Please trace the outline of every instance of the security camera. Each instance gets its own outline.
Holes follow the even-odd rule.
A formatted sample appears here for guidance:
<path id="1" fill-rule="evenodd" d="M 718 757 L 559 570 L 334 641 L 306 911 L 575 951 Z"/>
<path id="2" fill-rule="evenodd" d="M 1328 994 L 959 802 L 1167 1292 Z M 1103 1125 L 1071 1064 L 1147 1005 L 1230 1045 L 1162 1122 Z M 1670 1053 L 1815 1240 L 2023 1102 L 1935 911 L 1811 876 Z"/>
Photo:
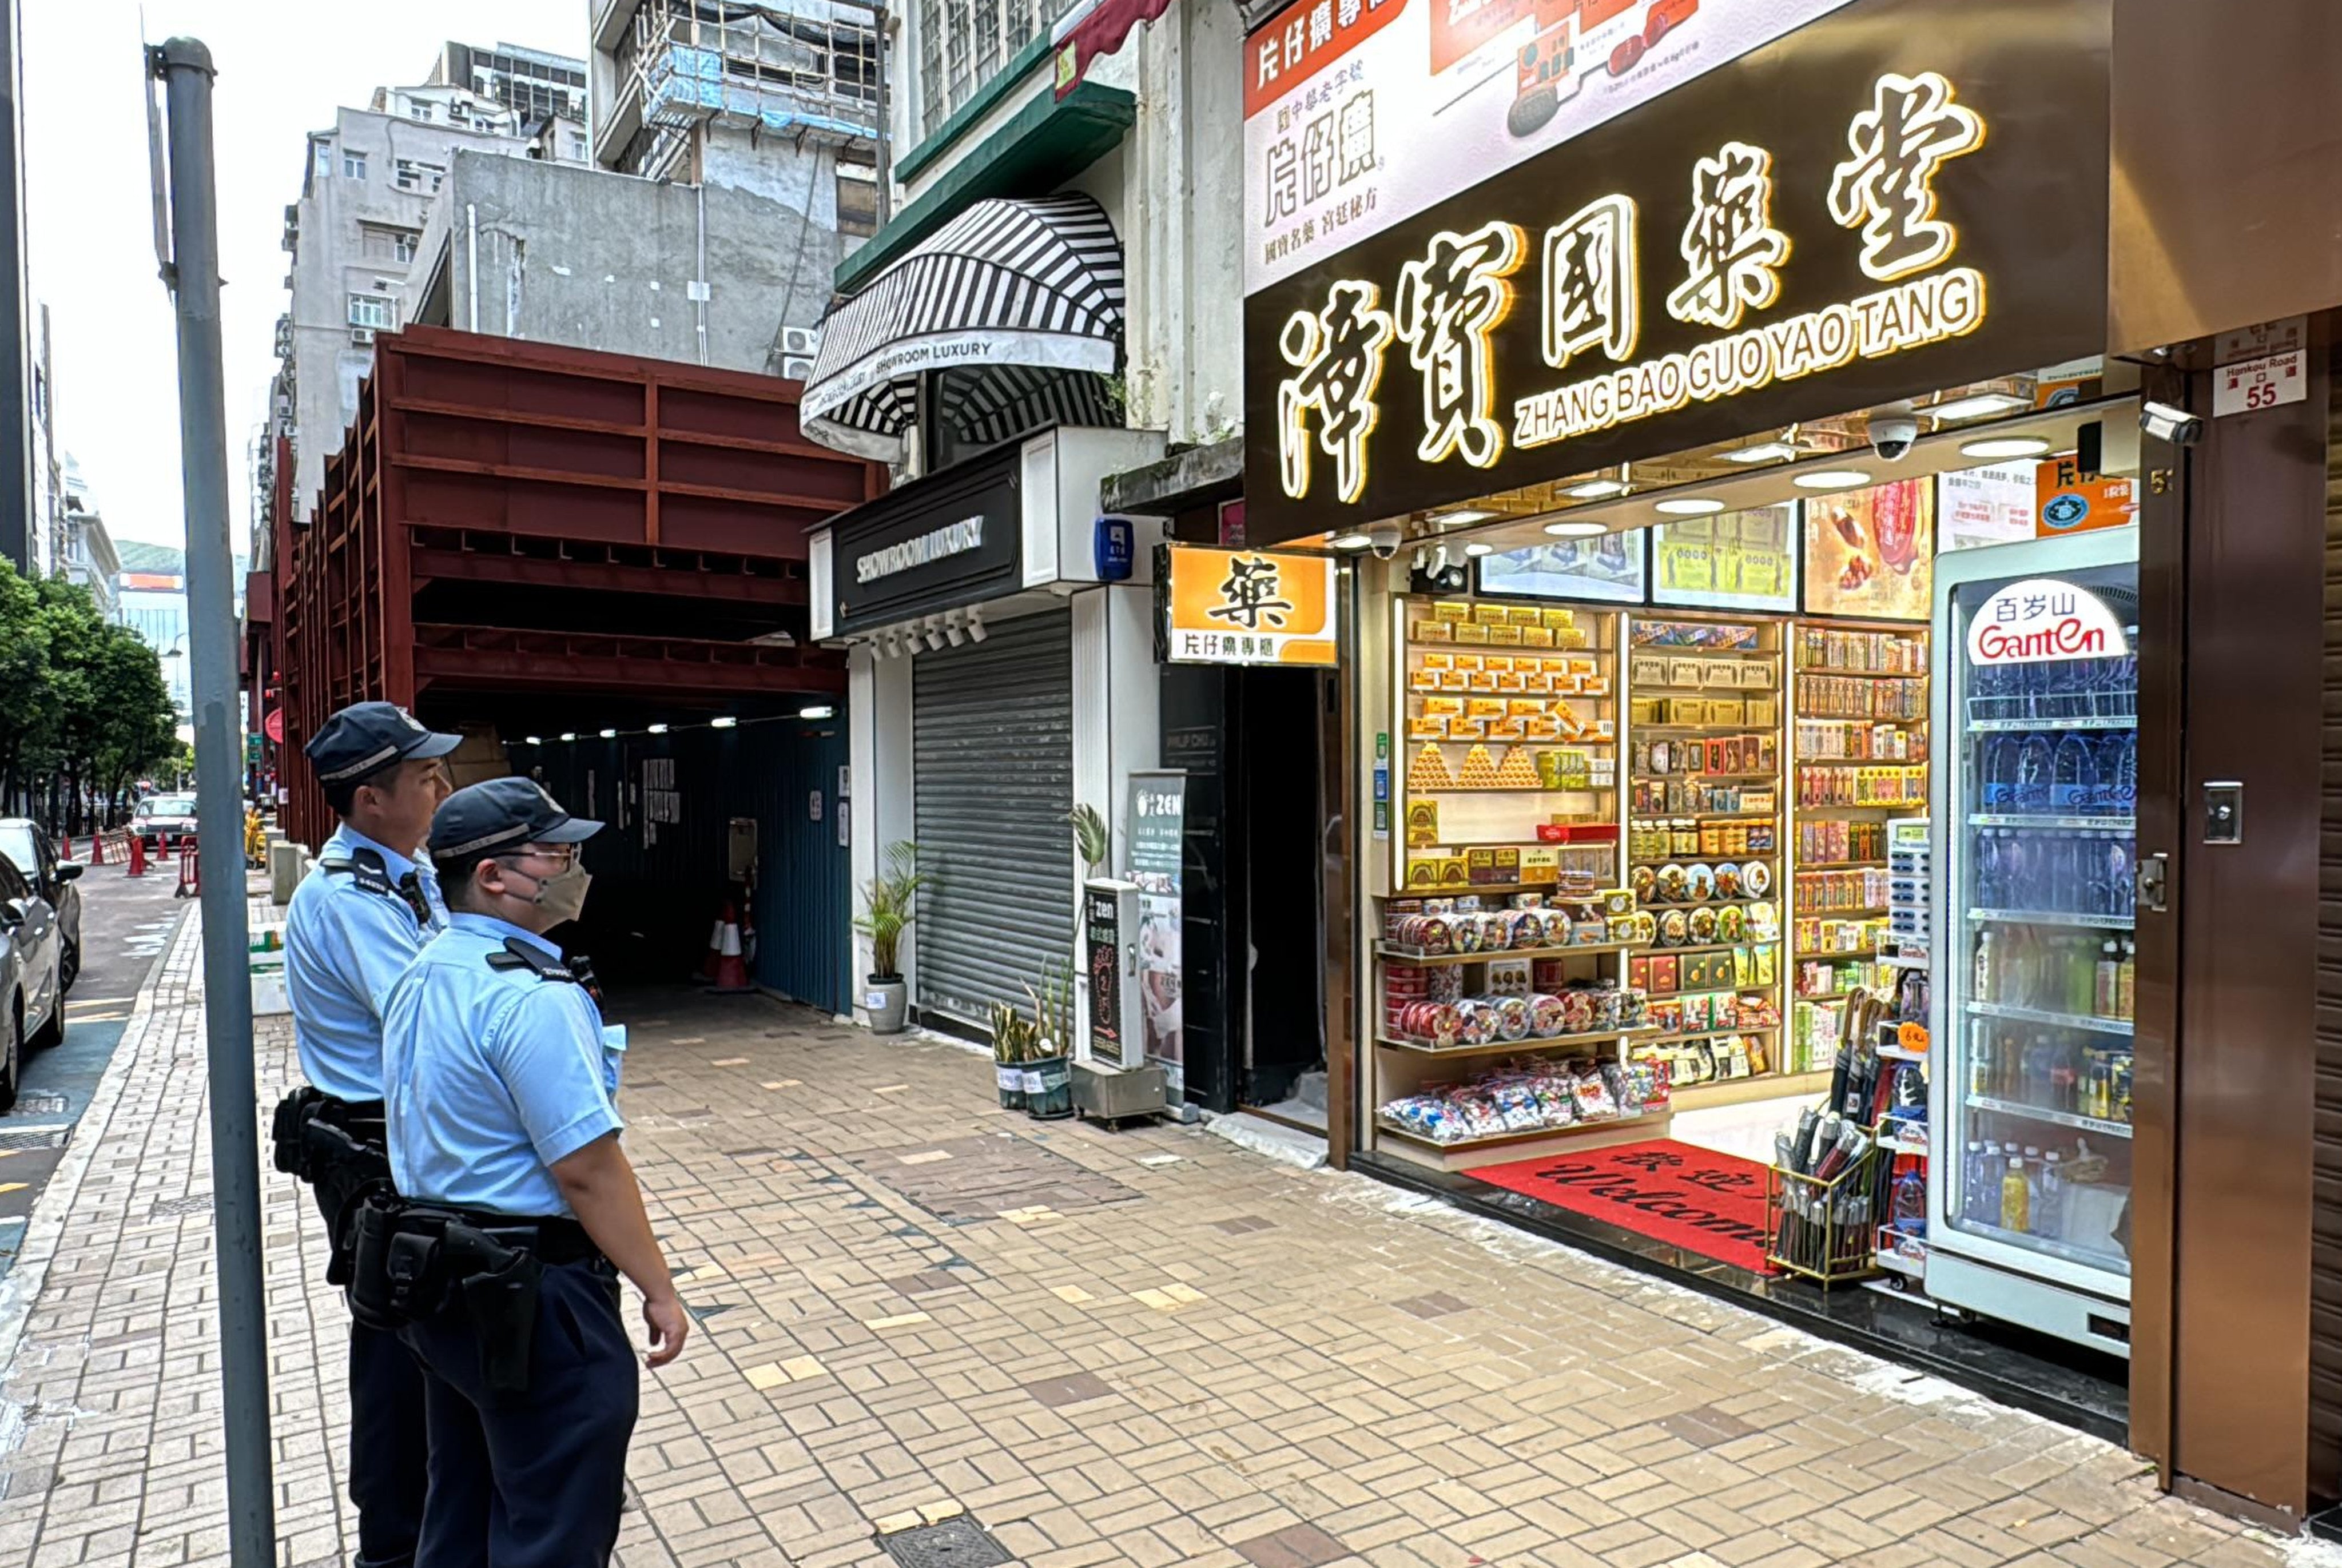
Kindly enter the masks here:
<path id="1" fill-rule="evenodd" d="M 1403 541 L 1403 532 L 1396 523 L 1382 523 L 1371 525 L 1365 531 L 1371 549 L 1376 558 L 1386 561 L 1395 557 Z"/>
<path id="2" fill-rule="evenodd" d="M 2206 429 L 2203 417 L 2157 401 L 2147 401 L 2142 404 L 2139 418 L 2142 430 L 2148 436 L 2183 447 L 2191 446 L 2200 440 Z"/>
<path id="3" fill-rule="evenodd" d="M 1907 455 L 1919 434 L 1918 423 L 1914 417 L 1899 415 L 1873 417 L 1868 423 L 1869 438 L 1875 453 L 1882 460 L 1890 462 L 1898 461 Z"/>

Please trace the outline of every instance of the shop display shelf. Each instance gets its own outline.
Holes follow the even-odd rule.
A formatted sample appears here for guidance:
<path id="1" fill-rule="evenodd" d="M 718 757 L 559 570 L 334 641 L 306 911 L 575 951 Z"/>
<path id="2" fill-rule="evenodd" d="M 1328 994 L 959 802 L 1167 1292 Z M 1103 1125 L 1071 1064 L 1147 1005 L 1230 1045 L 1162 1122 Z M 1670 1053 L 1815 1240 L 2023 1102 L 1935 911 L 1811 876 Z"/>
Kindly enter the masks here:
<path id="1" fill-rule="evenodd" d="M 1396 944 L 1377 944 L 1376 952 L 1380 957 L 1392 962 L 1417 965 L 1446 965 L 1477 964 L 1513 958 L 1542 959 L 1623 953 L 1641 953 L 1650 951 L 1648 944 L 1638 943 L 1605 943 L 1526 948 L 1509 948 L 1463 954 L 1451 953 L 1432 954 Z"/>
<path id="2" fill-rule="evenodd" d="M 1967 820 L 1970 826 L 2049 829 L 2135 831 L 2135 817 L 2126 814 L 1971 814 Z"/>
<path id="3" fill-rule="evenodd" d="M 1799 815 L 1820 814 L 1841 814 L 1857 812 L 1880 812 L 1910 814 L 1925 812 L 1925 803 L 1917 801 L 1857 802 L 1816 803 L 1795 807 Z M 1832 764 L 1837 765 L 1863 765 L 1859 764 Z"/>
<path id="4" fill-rule="evenodd" d="M 2045 729 L 2107 730 L 2130 730 L 2139 727 L 2138 718 L 2135 714 L 2117 716 L 1969 719 L 1961 727 L 1971 733 L 2011 733 L 2037 731 Z"/>
<path id="5" fill-rule="evenodd" d="M 1521 785 L 1419 785 L 1409 783 L 1407 793 L 1412 795 L 1483 795 L 1500 794 L 1606 794 L 1615 786 L 1590 782 L 1583 784 Z M 1493 743 L 1502 744 L 1536 744 L 1541 743 L 1526 742 L 1523 743 Z"/>
<path id="6" fill-rule="evenodd" d="M 1799 665 L 1795 666 L 1795 674 L 1830 677 L 1858 678 L 1887 680 L 1926 680 L 1931 677 L 1927 671 L 1904 672 L 1876 671 L 1836 668 L 1823 665 Z"/>
<path id="7" fill-rule="evenodd" d="M 1766 771 L 1637 773 L 1634 777 L 1649 782 L 1700 782 L 1719 780 L 1733 782 L 1774 781 L 1779 776 L 1777 770 Z"/>
<path id="8" fill-rule="evenodd" d="M 1744 662 L 1753 660 L 1776 661 L 1782 657 L 1779 650 L 1757 648 L 1735 649 L 1663 643 L 1640 643 L 1629 641 L 1624 647 L 1628 654 L 1660 654 L 1689 660 Z M 1656 619 L 1666 618 L 1664 609 L 1636 613 Z M 1746 619 L 1736 624 L 1747 624 Z"/>
<path id="9" fill-rule="evenodd" d="M 1655 1033 L 1642 1037 L 1645 1044 L 1676 1043 L 1705 1039 L 1725 1038 L 1739 1035 L 1772 1034 L 1779 1031 L 1779 1024 L 1756 1024 L 1721 1029 L 1713 1028 L 1673 1033 Z M 1667 997 L 1655 997 L 1658 1001 L 1666 1001 Z"/>
<path id="10" fill-rule="evenodd" d="M 1498 699 L 1573 699 L 1593 703 L 1615 701 L 1612 693 L 1561 692 L 1546 690 L 1508 690 L 1483 687 L 1442 687 L 1437 689 L 1410 688 L 1405 694 L 1411 698 L 1443 696 L 1457 696 Z"/>
<path id="11" fill-rule="evenodd" d="M 1996 1224 L 1954 1217 L 1953 1223 L 1959 1230 L 1989 1238 L 2017 1248 L 2037 1252 L 2100 1270 L 2127 1275 L 2128 1262 L 2117 1254 L 2090 1251 L 2027 1232 L 2016 1231 Z"/>
<path id="12" fill-rule="evenodd" d="M 1850 999 L 1853 994 L 1853 989 L 1816 994 L 1791 993 L 1794 1001 L 1818 1004 L 1843 1002 Z"/>
<path id="13" fill-rule="evenodd" d="M 1645 914 L 1664 914 L 1672 909 L 1722 909 L 1746 904 L 1764 904 L 1774 896 L 1768 893 L 1736 893 L 1726 898 L 1681 898 L 1670 899 L 1663 904 L 1655 898 L 1642 906 Z"/>
<path id="14" fill-rule="evenodd" d="M 1883 1122 L 1877 1131 L 1878 1146 L 1898 1155 L 1926 1157 L 1929 1153 L 1927 1124 L 1923 1121 L 1900 1119 L 1891 1122 Z"/>
<path id="15" fill-rule="evenodd" d="M 1924 1280 L 1928 1249 L 1924 1237 L 1907 1235 L 1887 1226 L 1880 1226 L 1876 1242 L 1876 1262 L 1880 1268 L 1916 1280 Z"/>
<path id="16" fill-rule="evenodd" d="M 1832 1074 L 1827 1070 L 1799 1074 L 1770 1070 L 1760 1074 L 1672 1086 L 1671 1097 L 1676 1110 L 1682 1111 L 1827 1092 Z"/>
<path id="17" fill-rule="evenodd" d="M 1923 1064 L 1927 1062 L 1927 1058 L 1926 1052 L 1913 1051 L 1893 1044 L 1881 1044 L 1877 1049 L 1877 1054 L 1881 1059 Z"/>
<path id="18" fill-rule="evenodd" d="M 2122 931 L 2135 929 L 2135 917 L 2131 915 L 2106 915 L 2075 913 L 1981 908 L 1972 908 L 1967 914 L 1971 924 L 2007 924 Z"/>
<path id="19" fill-rule="evenodd" d="M 1516 1040 L 1493 1041 L 1473 1045 L 1440 1046 L 1430 1041 L 1398 1035 L 1382 1034 L 1376 1036 L 1378 1045 L 1431 1057 L 1456 1058 L 1510 1054 L 1530 1054 L 1636 1039 L 1656 1034 L 1656 1030 L 1646 1025 L 1626 1029 L 1589 1032 L 1552 1036 L 1528 1036 Z"/>
<path id="20" fill-rule="evenodd" d="M 2034 1106 L 2019 1102 L 1970 1093 L 1964 1098 L 1970 1108 L 2047 1124 L 2054 1124 L 2128 1140 L 2134 1135 L 2132 1124 L 2088 1116 L 2079 1114 Z"/>
<path id="21" fill-rule="evenodd" d="M 1793 962 L 1823 962 L 1867 960 L 1877 957 L 1877 950 L 1875 946 L 1839 950 L 1808 950 L 1793 954 Z"/>
<path id="22" fill-rule="evenodd" d="M 1595 900 L 1607 884 L 1598 882 L 1581 888 L 1568 889 L 1548 883 L 1471 883 L 1435 885 L 1409 885 L 1394 889 L 1385 897 L 1409 898 L 1507 895 L 1517 894 L 1536 894 L 1564 901 L 1583 902 Z M 1613 847 L 1606 844 L 1538 845 L 1507 840 L 1505 846 L 1594 849 Z"/>
<path id="23" fill-rule="evenodd" d="M 2136 1033 L 2131 1021 L 2038 1009 L 2010 1004 L 1974 1001 L 1961 1004 L 1970 1014 L 2130 1037 Z"/>
<path id="24" fill-rule="evenodd" d="M 1798 909 L 1791 911 L 1791 919 L 1877 919 L 1884 918 L 1892 912 L 1885 906 L 1857 906 L 1847 908 Z"/>
<path id="25" fill-rule="evenodd" d="M 1380 1134 L 1426 1150 L 1442 1153 L 1459 1150 L 1476 1150 L 1512 1146 L 1544 1139 L 1650 1124 L 1664 1124 L 1669 1119 L 1670 1112 L 1663 1108 L 1634 1117 L 1615 1117 L 1594 1121 L 1579 1121 L 1546 1127 L 1445 1142 L 1435 1141 L 1377 1115 L 1375 1124 Z"/>
<path id="26" fill-rule="evenodd" d="M 1655 956 L 1696 955 L 1775 945 L 1781 939 L 1775 937 L 1749 937 L 1738 942 L 1671 946 L 1656 944 L 1649 945 L 1644 950 Z"/>
<path id="27" fill-rule="evenodd" d="M 1812 871 L 1861 869 L 1887 869 L 1888 862 L 1881 860 L 1820 861 L 1799 861 L 1794 869 L 1798 873 Z"/>

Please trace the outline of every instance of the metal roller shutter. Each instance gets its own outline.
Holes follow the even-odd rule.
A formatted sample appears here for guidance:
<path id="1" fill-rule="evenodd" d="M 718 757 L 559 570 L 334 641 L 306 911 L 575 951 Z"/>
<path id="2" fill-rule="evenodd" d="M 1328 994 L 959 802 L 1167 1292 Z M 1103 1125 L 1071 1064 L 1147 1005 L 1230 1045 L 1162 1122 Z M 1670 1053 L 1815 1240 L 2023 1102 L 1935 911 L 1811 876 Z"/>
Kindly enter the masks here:
<path id="1" fill-rule="evenodd" d="M 1025 984 L 1038 982 L 1045 959 L 1069 964 L 1074 936 L 1073 848 L 1066 815 L 1072 805 L 1071 613 L 1052 612 L 995 624 L 986 642 L 918 654 L 913 670 L 915 814 L 921 868 L 927 875 L 913 938 L 919 1006 L 981 1024 L 996 1003 L 1027 1004 Z"/>

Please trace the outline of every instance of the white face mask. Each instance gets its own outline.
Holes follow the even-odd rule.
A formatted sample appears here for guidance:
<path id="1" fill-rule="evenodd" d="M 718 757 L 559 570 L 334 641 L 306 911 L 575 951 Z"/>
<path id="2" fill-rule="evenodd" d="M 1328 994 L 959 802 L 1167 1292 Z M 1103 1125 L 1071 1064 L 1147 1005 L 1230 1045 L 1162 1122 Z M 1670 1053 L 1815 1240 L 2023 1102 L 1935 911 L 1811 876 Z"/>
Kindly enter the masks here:
<path id="1" fill-rule="evenodd" d="M 579 918 L 592 879 L 580 862 L 573 859 L 565 870 L 549 878 L 532 878 L 537 884 L 532 902 L 549 914 L 555 924 Z"/>

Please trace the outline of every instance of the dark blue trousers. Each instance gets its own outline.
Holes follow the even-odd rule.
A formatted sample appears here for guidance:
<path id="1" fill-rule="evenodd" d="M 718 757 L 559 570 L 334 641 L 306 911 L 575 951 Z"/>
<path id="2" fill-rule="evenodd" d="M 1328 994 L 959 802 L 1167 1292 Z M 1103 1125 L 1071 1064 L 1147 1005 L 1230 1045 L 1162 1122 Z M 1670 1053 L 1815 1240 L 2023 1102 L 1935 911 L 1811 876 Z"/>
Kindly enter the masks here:
<path id="1" fill-rule="evenodd" d="M 620 1317 L 616 1278 L 603 1263 L 547 1266 L 543 1276 L 532 1344 L 530 1388 L 525 1394 L 491 1393 L 485 1384 L 476 1332 L 461 1304 L 401 1332 L 425 1370 L 429 1495 L 416 1561 L 418 1568 L 579 1568 L 607 1563 L 615 1546 L 624 1496 L 626 1458 L 638 1409 L 638 1363 Z"/>
<path id="2" fill-rule="evenodd" d="M 359 1515 L 357 1568 L 411 1568 L 424 1520 L 426 1486 L 425 1373 L 414 1355 L 395 1334 L 352 1322 L 346 1379 L 350 1406 L 349 1491 Z"/>

